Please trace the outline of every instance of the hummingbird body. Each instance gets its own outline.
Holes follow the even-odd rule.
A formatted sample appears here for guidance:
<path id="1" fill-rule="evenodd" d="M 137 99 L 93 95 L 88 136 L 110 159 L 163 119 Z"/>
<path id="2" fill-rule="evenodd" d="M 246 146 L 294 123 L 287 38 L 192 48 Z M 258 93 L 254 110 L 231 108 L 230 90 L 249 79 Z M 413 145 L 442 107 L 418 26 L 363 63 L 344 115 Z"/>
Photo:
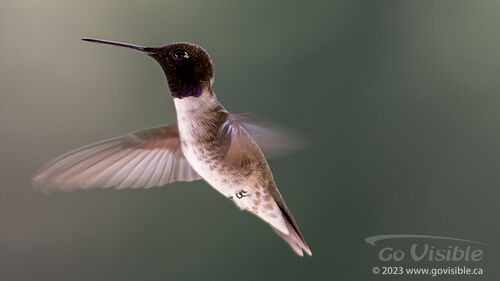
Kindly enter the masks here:
<path id="1" fill-rule="evenodd" d="M 308 255 L 312 255 L 291 213 L 288 209 L 275 183 L 265 156 L 252 136 L 264 131 L 259 126 L 247 121 L 242 115 L 230 113 L 221 105 L 211 87 L 214 78 L 212 60 L 204 49 L 192 43 L 174 43 L 161 47 L 145 47 L 117 42 L 94 39 L 83 39 L 87 41 L 131 48 L 146 54 L 155 59 L 164 70 L 177 112 L 178 124 L 165 125 L 140 131 L 87 146 L 65 154 L 42 167 L 33 178 L 34 185 L 44 191 L 51 191 L 55 188 L 67 191 L 99 187 L 134 188 L 159 186 L 176 181 L 189 181 L 203 179 L 220 193 L 234 202 L 240 209 L 250 211 L 268 223 L 292 248 L 301 257 L 304 250 Z"/>
<path id="2" fill-rule="evenodd" d="M 247 139 L 249 143 L 247 149 L 251 150 L 242 157 L 234 156 L 227 157 L 229 146 L 223 143 L 224 136 L 221 132 L 229 121 L 230 115 L 217 100 L 215 94 L 209 91 L 203 91 L 200 96 L 180 99 L 174 99 L 177 113 L 178 123 L 182 152 L 195 171 L 216 190 L 233 201 L 240 209 L 250 211 L 286 234 L 289 233 L 285 221 L 281 215 L 281 211 L 271 195 L 271 189 L 277 191 L 272 174 L 263 154 L 258 146 L 243 128 L 239 128 L 243 138 Z"/>

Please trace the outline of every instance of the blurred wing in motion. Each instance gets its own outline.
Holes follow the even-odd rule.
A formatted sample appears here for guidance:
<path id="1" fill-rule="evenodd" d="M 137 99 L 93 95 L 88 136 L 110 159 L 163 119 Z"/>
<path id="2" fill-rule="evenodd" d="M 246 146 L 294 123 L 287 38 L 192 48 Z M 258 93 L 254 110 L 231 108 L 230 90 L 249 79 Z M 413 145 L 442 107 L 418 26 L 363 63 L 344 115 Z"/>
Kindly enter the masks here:
<path id="1" fill-rule="evenodd" d="M 250 114 L 244 113 L 240 113 L 236 114 L 231 114 L 231 118 L 236 119 L 239 123 L 257 143 L 265 155 L 270 158 L 280 157 L 300 149 L 306 145 L 306 140 L 297 133 L 262 120 Z"/>
<path id="2" fill-rule="evenodd" d="M 185 158 L 181 150 L 177 123 L 168 125 L 143 130 L 123 136 L 114 138 L 80 148 L 65 154 L 45 165 L 37 172 L 32 181 L 35 188 L 45 192 L 57 190 L 69 191 L 99 187 L 113 187 L 117 189 L 161 186 L 171 182 L 200 180 L 201 178 L 192 168 Z"/>

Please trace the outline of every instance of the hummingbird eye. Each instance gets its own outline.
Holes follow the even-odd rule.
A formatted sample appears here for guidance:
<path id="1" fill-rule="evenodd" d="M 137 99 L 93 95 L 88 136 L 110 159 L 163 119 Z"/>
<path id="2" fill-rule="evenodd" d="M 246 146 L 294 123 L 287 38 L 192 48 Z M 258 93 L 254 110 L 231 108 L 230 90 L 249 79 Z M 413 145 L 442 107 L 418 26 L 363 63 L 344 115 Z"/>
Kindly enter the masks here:
<path id="1" fill-rule="evenodd" d="M 179 49 L 174 51 L 173 56 L 174 58 L 179 60 L 180 59 L 188 58 L 189 57 L 186 51 Z"/>

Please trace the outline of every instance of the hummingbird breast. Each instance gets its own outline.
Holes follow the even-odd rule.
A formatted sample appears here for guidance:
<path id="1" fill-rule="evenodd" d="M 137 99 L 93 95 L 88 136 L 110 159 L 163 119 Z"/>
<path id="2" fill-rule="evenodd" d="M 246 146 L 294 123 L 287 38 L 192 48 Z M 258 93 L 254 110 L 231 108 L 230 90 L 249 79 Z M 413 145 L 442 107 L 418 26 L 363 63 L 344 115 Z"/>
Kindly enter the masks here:
<path id="1" fill-rule="evenodd" d="M 221 126 L 227 119 L 229 114 L 219 102 L 214 93 L 205 90 L 199 97 L 191 97 L 180 99 L 175 99 L 182 152 L 195 171 L 201 176 L 212 186 L 226 197 L 230 197 L 244 188 L 251 188 L 250 186 L 254 185 L 252 178 L 257 179 L 256 174 L 257 170 L 249 167 L 243 168 L 237 166 L 229 165 L 224 159 L 230 144 L 219 137 L 219 130 Z"/>

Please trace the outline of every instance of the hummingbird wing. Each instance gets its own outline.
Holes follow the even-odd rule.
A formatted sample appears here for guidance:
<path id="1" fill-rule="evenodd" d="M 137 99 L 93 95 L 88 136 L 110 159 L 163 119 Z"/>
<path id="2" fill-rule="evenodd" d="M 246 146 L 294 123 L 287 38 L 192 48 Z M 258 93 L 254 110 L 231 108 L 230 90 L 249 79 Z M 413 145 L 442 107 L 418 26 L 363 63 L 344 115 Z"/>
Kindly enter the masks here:
<path id="1" fill-rule="evenodd" d="M 272 158 L 280 157 L 300 149 L 306 145 L 305 139 L 297 133 L 289 129 L 276 125 L 257 117 L 254 115 L 246 113 L 233 113 L 229 115 L 239 123 L 257 143 L 262 151 L 267 157 Z"/>
<path id="2" fill-rule="evenodd" d="M 298 255 L 303 256 L 303 250 L 309 255 L 313 255 L 303 236 L 292 214 L 288 208 L 277 187 L 272 176 L 270 169 L 265 158 L 256 142 L 248 132 L 245 126 L 241 124 L 238 119 L 230 115 L 220 128 L 219 135 L 222 139 L 221 143 L 227 144 L 224 160 L 230 168 L 232 166 L 237 168 L 240 175 L 249 175 L 250 180 L 246 180 L 243 186 L 247 186 L 248 190 L 242 190 L 234 194 L 236 198 L 232 197 L 235 203 L 242 209 L 248 210 L 256 215 L 269 224 L 278 235 L 283 238 Z M 262 171 L 256 176 L 251 176 L 255 170 Z"/>
<path id="3" fill-rule="evenodd" d="M 34 187 L 44 192 L 48 192 L 56 190 L 71 191 L 78 189 L 86 189 L 98 187 L 113 187 L 117 189 L 161 186 L 171 182 L 180 181 L 193 181 L 201 178 L 192 168 L 181 151 L 177 123 L 143 130 L 123 136 L 114 138 L 86 146 L 67 153 L 50 162 L 41 168 L 32 179 Z"/>

